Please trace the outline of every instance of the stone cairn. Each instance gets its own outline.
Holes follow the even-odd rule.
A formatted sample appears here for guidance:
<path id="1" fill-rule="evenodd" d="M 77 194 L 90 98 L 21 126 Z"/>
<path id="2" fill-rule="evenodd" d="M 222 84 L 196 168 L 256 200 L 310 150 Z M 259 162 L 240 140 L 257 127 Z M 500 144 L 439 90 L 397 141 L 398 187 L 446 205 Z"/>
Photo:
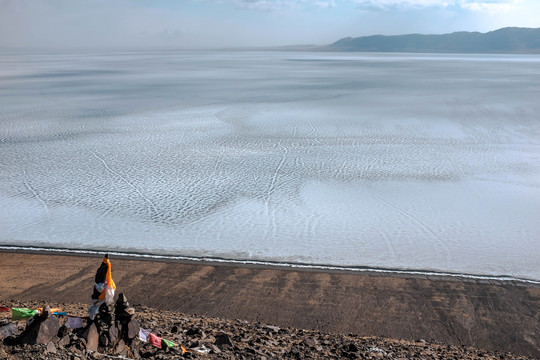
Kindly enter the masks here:
<path id="1" fill-rule="evenodd" d="M 86 326 L 78 329 L 70 329 L 67 324 L 62 324 L 62 317 L 54 316 L 49 305 L 44 307 L 40 314 L 36 315 L 27 321 L 22 333 L 14 323 L 0 323 L 0 340 L 8 345 L 28 347 L 46 344 L 45 354 L 55 354 L 58 349 L 66 349 L 80 355 L 94 353 L 110 354 L 140 359 L 142 343 L 139 339 L 140 324 L 135 317 L 135 309 L 131 307 L 124 294 L 119 294 L 117 301 L 111 305 L 101 304 L 98 314 L 91 320 L 87 320 Z M 0 359 L 3 359 L 1 352 Z"/>
<path id="2" fill-rule="evenodd" d="M 135 309 L 131 307 L 125 295 L 121 292 L 115 304 L 109 305 L 105 302 L 100 305 L 99 311 L 93 320 L 89 320 L 87 326 L 81 331 L 81 335 L 86 341 L 86 349 L 103 353 L 113 352 L 114 354 L 132 356 L 137 353 L 140 346 L 139 335 L 140 326 L 138 322 L 135 318 Z"/>
<path id="3" fill-rule="evenodd" d="M 131 354 L 133 345 L 138 351 L 139 345 L 138 337 L 140 328 L 138 321 L 134 319 L 135 313 L 135 309 L 131 307 L 125 295 L 121 292 L 115 304 L 113 298 L 116 287 L 111 275 L 111 266 L 107 253 L 96 272 L 92 296 L 92 304 L 89 310 L 90 320 L 81 335 L 86 339 L 86 344 L 87 350 L 103 352 L 104 350 L 113 349 L 115 354 Z"/>
<path id="4" fill-rule="evenodd" d="M 23 344 L 33 345 L 38 343 L 47 344 L 57 339 L 61 333 L 65 332 L 67 328 L 62 329 L 59 321 L 57 317 L 52 315 L 51 308 L 47 305 L 42 310 L 41 314 L 35 316 L 28 321 L 25 329 L 20 336 L 20 343 Z"/>
<path id="5" fill-rule="evenodd" d="M 115 303 L 113 299 L 115 286 L 110 275 L 110 264 L 107 254 L 96 273 L 96 284 L 93 289 L 92 304 L 89 310 L 89 316 L 84 327 L 76 329 L 70 329 L 67 323 L 63 324 L 59 317 L 53 315 L 51 308 L 47 304 L 41 312 L 28 320 L 25 328 L 20 334 L 16 326 L 12 324 L 0 324 L 0 340 L 8 338 L 7 342 L 13 345 L 31 346 L 41 344 L 47 344 L 46 353 L 56 353 L 56 349 L 61 348 L 71 349 L 78 354 L 94 352 L 124 356 L 131 358 L 140 358 L 141 341 L 139 339 L 140 326 L 135 316 L 135 310 L 129 303 L 126 296 L 120 292 Z M 104 295 L 104 284 L 108 281 L 112 286 L 112 291 L 108 293 L 108 299 Z"/>

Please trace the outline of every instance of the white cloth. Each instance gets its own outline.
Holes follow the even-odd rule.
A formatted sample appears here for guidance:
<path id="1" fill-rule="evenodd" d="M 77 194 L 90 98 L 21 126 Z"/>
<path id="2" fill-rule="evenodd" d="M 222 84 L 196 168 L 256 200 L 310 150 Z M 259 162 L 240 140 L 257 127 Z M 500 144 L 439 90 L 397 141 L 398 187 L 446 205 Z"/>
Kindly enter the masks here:
<path id="1" fill-rule="evenodd" d="M 93 302 L 90 306 L 88 310 L 89 318 L 92 320 L 94 320 L 95 316 L 98 314 L 100 306 L 106 301 L 103 300 L 97 301 L 93 300 Z"/>
<path id="2" fill-rule="evenodd" d="M 150 333 L 149 331 L 142 328 L 140 328 L 139 335 L 139 339 L 144 342 L 147 342 L 147 339 Z"/>
<path id="3" fill-rule="evenodd" d="M 105 294 L 105 302 L 109 305 L 110 305 L 114 302 L 114 298 L 115 290 L 111 287 L 109 285 L 105 284 L 104 288 Z"/>
<path id="4" fill-rule="evenodd" d="M 95 283 L 95 287 L 97 291 L 101 293 L 102 292 L 103 292 L 105 285 L 105 283 Z"/>
<path id="5" fill-rule="evenodd" d="M 83 318 L 79 317 L 75 317 L 69 316 L 67 317 L 68 321 L 68 327 L 72 329 L 75 329 L 80 328 L 84 326 L 83 322 Z"/>

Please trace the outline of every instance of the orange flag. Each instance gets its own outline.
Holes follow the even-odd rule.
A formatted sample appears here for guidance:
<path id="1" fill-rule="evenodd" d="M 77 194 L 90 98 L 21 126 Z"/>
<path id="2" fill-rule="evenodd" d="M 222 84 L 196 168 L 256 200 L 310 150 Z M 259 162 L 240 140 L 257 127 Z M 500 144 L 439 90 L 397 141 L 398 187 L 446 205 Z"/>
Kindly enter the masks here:
<path id="1" fill-rule="evenodd" d="M 111 274 L 111 264 L 107 253 L 103 259 L 102 263 L 98 269 L 95 276 L 95 284 L 92 296 L 92 299 L 97 300 L 106 300 L 106 302 L 112 301 L 114 296 L 114 291 L 116 287 Z"/>

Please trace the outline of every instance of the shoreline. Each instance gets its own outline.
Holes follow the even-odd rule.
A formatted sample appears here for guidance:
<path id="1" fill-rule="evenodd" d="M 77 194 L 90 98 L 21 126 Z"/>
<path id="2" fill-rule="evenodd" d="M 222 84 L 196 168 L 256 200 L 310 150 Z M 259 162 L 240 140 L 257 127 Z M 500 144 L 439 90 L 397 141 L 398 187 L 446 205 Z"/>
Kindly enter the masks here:
<path id="1" fill-rule="evenodd" d="M 421 339 L 453 345 L 460 345 L 539 357 L 540 353 L 540 340 L 535 334 L 540 333 L 540 288 L 506 282 L 495 284 L 477 281 L 457 281 L 453 279 L 428 279 L 424 277 L 401 277 L 347 272 L 281 268 L 265 266 L 138 259 L 120 258 L 110 254 L 113 278 L 117 286 L 117 294 L 124 293 L 132 305 L 147 306 L 158 309 L 225 319 L 240 319 L 256 323 L 271 324 L 276 326 L 362 336 L 373 336 L 414 341 Z M 89 303 L 96 270 L 100 264 L 103 253 L 90 256 L 0 250 L 0 302 L 19 302 L 36 301 L 52 305 L 66 303 Z"/>
<path id="2" fill-rule="evenodd" d="M 294 263 L 260 260 L 230 259 L 216 257 L 203 257 L 176 255 L 167 255 L 151 253 L 128 252 L 86 249 L 75 249 L 55 247 L 23 246 L 0 244 L 0 252 L 75 256 L 82 257 L 101 257 L 106 253 L 119 259 L 132 260 L 166 262 L 207 265 L 240 266 L 268 269 L 332 273 L 356 274 L 366 276 L 375 276 L 433 280 L 460 281 L 498 285 L 508 284 L 519 286 L 540 288 L 540 280 L 504 275 L 494 275 L 455 273 L 432 270 L 385 268 L 380 268 L 360 266 L 347 266 L 320 264 Z"/>

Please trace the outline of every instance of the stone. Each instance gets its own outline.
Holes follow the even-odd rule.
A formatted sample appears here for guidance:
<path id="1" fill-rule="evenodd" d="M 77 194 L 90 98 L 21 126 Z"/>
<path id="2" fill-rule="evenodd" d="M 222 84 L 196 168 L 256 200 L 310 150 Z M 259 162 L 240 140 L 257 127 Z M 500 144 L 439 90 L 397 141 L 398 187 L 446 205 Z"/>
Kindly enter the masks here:
<path id="1" fill-rule="evenodd" d="M 117 305 L 119 304 L 123 304 L 128 303 L 127 297 L 126 297 L 124 293 L 120 293 L 118 296 L 117 302 L 116 300 Z"/>
<path id="2" fill-rule="evenodd" d="M 21 335 L 21 344 L 28 344 L 32 345 L 37 343 L 46 344 L 50 342 L 57 336 L 60 326 L 59 322 L 57 318 L 53 316 L 46 318 L 41 317 L 43 316 L 36 316 L 31 324 L 28 325 Z"/>
<path id="3" fill-rule="evenodd" d="M 142 345 L 142 342 L 137 338 L 135 338 L 131 343 L 129 346 L 130 348 L 130 353 L 131 351 L 130 357 L 139 358 L 140 358 L 140 349 Z"/>
<path id="4" fill-rule="evenodd" d="M 218 354 L 222 352 L 221 351 L 218 346 L 214 345 L 215 344 L 210 344 L 209 346 L 211 350 L 214 354 Z"/>
<path id="5" fill-rule="evenodd" d="M 103 347 L 108 347 L 109 345 L 109 339 L 106 334 L 107 333 L 103 333 L 99 335 L 99 345 Z"/>
<path id="6" fill-rule="evenodd" d="M 66 335 L 59 340 L 57 344 L 59 348 L 63 348 L 69 344 L 70 344 L 70 340 L 69 336 Z"/>
<path id="7" fill-rule="evenodd" d="M 313 338 L 306 338 L 304 341 L 305 344 L 310 347 L 315 347 L 317 344 L 317 340 Z"/>
<path id="8" fill-rule="evenodd" d="M 128 348 L 123 340 L 120 340 L 116 346 L 114 350 L 114 354 L 116 355 L 123 356 L 127 356 L 129 352 L 129 348 Z"/>
<path id="9" fill-rule="evenodd" d="M 56 347 L 53 342 L 49 342 L 47 345 L 46 349 L 46 353 L 55 354 L 56 354 L 57 350 Z"/>
<path id="10" fill-rule="evenodd" d="M 201 335 L 202 332 L 200 328 L 195 327 L 191 327 L 186 331 L 186 335 L 189 336 L 197 335 Z"/>
<path id="11" fill-rule="evenodd" d="M 279 332 L 280 330 L 280 328 L 276 326 L 266 325 L 265 328 L 270 330 L 274 332 Z"/>
<path id="12" fill-rule="evenodd" d="M 117 344 L 119 336 L 119 330 L 116 325 L 113 324 L 109 329 L 109 331 L 108 333 L 111 346 L 113 346 L 116 344 Z"/>
<path id="13" fill-rule="evenodd" d="M 131 306 L 130 305 L 125 294 L 121 293 L 120 293 L 116 302 L 115 311 L 116 316 L 120 319 L 124 319 L 128 321 L 133 317 L 135 313 L 135 309 Z"/>
<path id="14" fill-rule="evenodd" d="M 359 349 L 358 348 L 354 343 L 349 343 L 349 344 L 345 346 L 345 351 L 354 353 L 358 352 Z"/>
<path id="15" fill-rule="evenodd" d="M 139 323 L 136 319 L 132 319 L 128 324 L 127 329 L 128 327 L 127 335 L 128 339 L 132 340 L 133 339 L 139 336 L 140 327 Z"/>
<path id="16" fill-rule="evenodd" d="M 10 323 L 7 324 L 2 326 L 0 326 L 0 340 L 2 340 L 10 336 L 15 336 L 19 334 L 19 332 L 17 328 L 14 324 Z"/>
<path id="17" fill-rule="evenodd" d="M 114 306 L 113 304 L 109 305 L 105 303 L 102 303 L 99 308 L 99 311 L 94 320 L 99 324 L 98 328 L 102 327 L 102 328 L 106 329 L 114 323 Z"/>
<path id="18" fill-rule="evenodd" d="M 0 348 L 0 359 L 8 359 L 8 355 L 1 346 Z"/>
<path id="19" fill-rule="evenodd" d="M 352 359 L 357 359 L 357 355 L 354 353 L 352 352 L 348 352 L 344 351 L 341 353 L 341 357 L 343 358 Z M 370 355 L 370 359 L 372 356 L 373 355 Z"/>
<path id="20" fill-rule="evenodd" d="M 62 338 L 70 333 L 70 329 L 65 325 L 62 325 L 59 330 L 58 333 L 58 337 L 61 338 Z"/>
<path id="21" fill-rule="evenodd" d="M 51 309 L 49 305 L 47 305 L 43 308 L 41 316 L 44 318 L 47 318 L 51 316 L 52 314 L 52 313 Z"/>
<path id="22" fill-rule="evenodd" d="M 224 333 L 218 333 L 215 337 L 216 339 L 214 343 L 215 345 L 220 346 L 234 346 L 234 345 L 229 335 Z"/>
<path id="23" fill-rule="evenodd" d="M 301 358 L 301 354 L 299 350 L 297 348 L 293 347 L 292 347 L 289 353 L 290 357 L 292 357 L 296 359 L 300 359 Z"/>
<path id="24" fill-rule="evenodd" d="M 91 323 L 86 330 L 84 335 L 83 335 L 86 340 L 86 349 L 89 350 L 93 351 L 97 351 L 98 347 L 99 339 L 99 334 L 96 327 L 94 323 Z"/>

